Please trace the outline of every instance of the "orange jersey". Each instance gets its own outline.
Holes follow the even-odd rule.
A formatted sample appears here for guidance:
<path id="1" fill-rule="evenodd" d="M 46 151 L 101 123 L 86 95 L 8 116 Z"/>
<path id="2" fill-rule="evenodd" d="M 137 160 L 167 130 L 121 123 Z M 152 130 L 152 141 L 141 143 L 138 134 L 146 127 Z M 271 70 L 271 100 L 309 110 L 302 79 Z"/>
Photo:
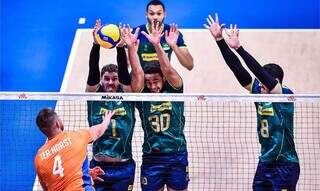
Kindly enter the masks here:
<path id="1" fill-rule="evenodd" d="M 56 191 L 62 190 L 65 191 L 84 191 L 86 186 L 91 186 L 91 180 L 88 174 L 89 166 L 88 168 L 87 151 L 87 144 L 92 141 L 88 130 L 80 130 L 73 132 L 62 132 L 52 139 L 47 141 L 39 150 L 35 158 L 35 166 L 39 179 L 43 186 L 49 190 Z"/>

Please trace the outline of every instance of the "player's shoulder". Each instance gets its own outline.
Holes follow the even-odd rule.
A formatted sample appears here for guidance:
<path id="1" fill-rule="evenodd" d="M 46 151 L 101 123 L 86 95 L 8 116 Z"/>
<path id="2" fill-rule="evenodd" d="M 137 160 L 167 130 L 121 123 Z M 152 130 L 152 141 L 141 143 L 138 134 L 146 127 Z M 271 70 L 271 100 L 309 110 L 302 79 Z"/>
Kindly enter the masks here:
<path id="1" fill-rule="evenodd" d="M 142 24 L 142 25 L 137 26 L 133 28 L 133 31 L 135 31 L 135 29 L 140 28 L 140 31 L 145 31 L 146 33 L 147 29 L 146 24 Z"/>
<path id="2" fill-rule="evenodd" d="M 294 92 L 288 87 L 284 85 L 281 85 L 282 89 L 282 94 L 294 94 Z"/>
<path id="3" fill-rule="evenodd" d="M 164 24 L 164 30 L 169 30 L 170 29 L 170 25 L 168 24 Z"/>

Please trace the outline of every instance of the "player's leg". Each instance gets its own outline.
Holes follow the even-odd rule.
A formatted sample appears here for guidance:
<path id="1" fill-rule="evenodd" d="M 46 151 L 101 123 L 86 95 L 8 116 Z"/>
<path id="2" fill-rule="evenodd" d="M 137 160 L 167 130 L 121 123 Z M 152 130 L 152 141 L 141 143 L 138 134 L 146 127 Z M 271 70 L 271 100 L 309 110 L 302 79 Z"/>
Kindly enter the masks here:
<path id="1" fill-rule="evenodd" d="M 123 191 L 126 190 L 132 190 L 134 181 L 135 167 L 135 163 L 133 159 L 128 160 L 130 161 L 122 162 L 101 162 L 93 160 L 91 161 L 91 165 L 94 166 L 99 166 L 105 171 L 105 175 L 100 176 L 98 176 L 104 180 L 103 182 L 97 181 L 96 180 L 94 185 L 96 189 L 96 191 L 109 190 Z"/>
<path id="2" fill-rule="evenodd" d="M 175 154 L 174 154 L 168 163 L 168 171 L 167 173 L 168 177 L 166 182 L 168 191 L 186 191 L 188 186 L 189 181 L 188 162 L 188 157 L 187 152 L 183 152 Z"/>
<path id="3" fill-rule="evenodd" d="M 114 176 L 116 179 L 113 185 L 112 186 L 113 190 L 118 191 L 126 191 L 124 190 L 131 191 L 133 188 L 135 172 L 135 169 L 136 165 L 133 159 L 130 159 L 130 160 L 122 164 L 123 163 L 118 163 L 118 165 L 120 165 L 117 172 L 116 171 Z"/>
<path id="4" fill-rule="evenodd" d="M 143 191 L 154 191 L 163 190 L 164 186 L 164 180 L 165 170 L 166 168 L 160 157 L 146 154 L 143 154 L 143 156 L 141 168 L 141 187 Z"/>
<path id="5" fill-rule="evenodd" d="M 253 191 L 271 191 L 272 189 L 272 182 L 268 179 L 273 176 L 272 175 L 271 170 L 262 163 L 259 161 L 254 178 L 253 183 Z"/>
<path id="6" fill-rule="evenodd" d="M 273 185 L 273 190 L 278 191 L 295 191 L 296 189 L 296 185 L 299 178 L 300 172 L 300 167 L 298 163 L 282 163 L 284 164 L 279 164 L 275 165 L 274 170 L 274 175 L 272 179 Z"/>

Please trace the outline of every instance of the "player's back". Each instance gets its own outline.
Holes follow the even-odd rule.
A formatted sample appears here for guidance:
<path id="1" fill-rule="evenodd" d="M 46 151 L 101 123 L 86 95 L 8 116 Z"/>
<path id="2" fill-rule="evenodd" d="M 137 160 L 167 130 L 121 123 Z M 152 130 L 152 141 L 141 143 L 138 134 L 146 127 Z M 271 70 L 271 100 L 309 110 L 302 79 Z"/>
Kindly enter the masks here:
<path id="1" fill-rule="evenodd" d="M 73 132 L 63 132 L 47 142 L 47 143 L 40 148 L 36 156 L 35 161 L 35 165 L 39 179 L 45 187 L 49 190 L 57 191 L 62 190 L 67 191 L 72 190 L 74 191 L 93 190 L 90 177 L 88 173 L 88 161 L 86 156 L 87 152 L 87 145 L 90 141 L 90 136 L 88 130 L 81 130 Z"/>

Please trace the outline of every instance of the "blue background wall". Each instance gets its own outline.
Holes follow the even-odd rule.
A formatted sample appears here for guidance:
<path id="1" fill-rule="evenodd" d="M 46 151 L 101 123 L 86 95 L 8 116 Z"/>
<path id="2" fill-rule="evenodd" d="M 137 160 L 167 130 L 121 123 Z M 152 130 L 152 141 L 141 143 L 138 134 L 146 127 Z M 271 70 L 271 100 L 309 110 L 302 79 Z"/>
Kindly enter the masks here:
<path id="1" fill-rule="evenodd" d="M 148 0 L 124 1 L 120 4 L 113 1 L 93 0 L 87 1 L 83 0 L 73 1 L 59 0 L 49 1 L 31 0 L 27 1 L 17 0 L 1 0 L 0 12 L 1 16 L 0 25 L 0 91 L 59 91 L 74 37 L 77 28 L 91 28 L 94 24 L 96 18 L 101 18 L 103 22 L 114 23 L 128 23 L 132 26 L 145 23 L 145 6 Z M 320 29 L 320 10 L 319 0 L 279 0 L 259 1 L 245 0 L 239 1 L 233 0 L 215 1 L 206 0 L 166 1 L 167 17 L 166 21 L 178 23 L 181 28 L 201 28 L 208 14 L 219 13 L 222 23 L 237 23 L 240 28 L 261 29 Z M 38 131 L 33 121 L 38 109 L 46 105 L 54 107 L 54 103 L 39 103 L 26 114 L 22 111 L 12 111 L 6 102 L 0 102 L 0 116 L 8 116 L 1 119 L 1 160 L 0 167 L 1 177 L 0 182 L 1 190 L 31 190 L 35 176 L 33 165 L 33 158 L 38 147 L 46 140 Z M 29 129 L 22 128 L 17 121 L 28 120 Z M 77 20 L 84 16 L 87 20 L 85 25 L 79 25 Z M 24 109 L 34 104 L 29 102 L 23 105 Z M 17 116 L 14 120 L 10 117 L 13 113 Z M 19 103 L 17 107 L 23 107 Z"/>

